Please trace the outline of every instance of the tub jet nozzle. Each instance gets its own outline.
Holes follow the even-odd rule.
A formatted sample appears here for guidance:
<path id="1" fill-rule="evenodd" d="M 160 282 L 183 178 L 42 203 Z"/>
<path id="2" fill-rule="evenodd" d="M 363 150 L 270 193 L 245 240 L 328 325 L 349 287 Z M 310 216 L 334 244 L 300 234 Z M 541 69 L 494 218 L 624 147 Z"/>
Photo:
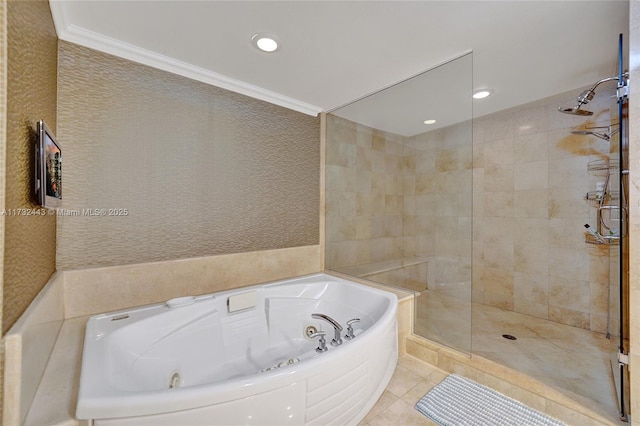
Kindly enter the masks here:
<path id="1" fill-rule="evenodd" d="M 181 379 L 180 374 L 177 372 L 175 372 L 171 377 L 169 383 L 169 389 L 172 389 L 178 387 L 180 383 Z"/>

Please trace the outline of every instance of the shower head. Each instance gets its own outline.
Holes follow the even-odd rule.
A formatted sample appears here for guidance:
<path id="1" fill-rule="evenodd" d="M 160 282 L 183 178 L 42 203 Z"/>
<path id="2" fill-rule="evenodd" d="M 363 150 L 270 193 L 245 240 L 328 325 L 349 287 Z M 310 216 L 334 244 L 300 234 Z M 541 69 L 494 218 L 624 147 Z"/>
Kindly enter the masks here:
<path id="1" fill-rule="evenodd" d="M 592 135 L 604 140 L 609 141 L 611 136 L 605 133 L 598 133 L 586 130 L 582 130 L 580 131 L 573 131 L 570 133 L 577 135 Z"/>
<path id="2" fill-rule="evenodd" d="M 593 112 L 581 109 L 582 105 L 589 103 L 595 96 L 595 89 L 602 83 L 609 81 L 616 80 L 620 80 L 617 76 L 603 79 L 594 84 L 591 88 L 584 91 L 577 97 L 578 104 L 574 107 L 570 108 L 566 108 L 560 107 L 557 109 L 561 112 L 574 115 L 584 116 L 588 116 L 593 115 Z M 629 75 L 625 73 L 625 76 Z"/>
<path id="3" fill-rule="evenodd" d="M 579 105 L 587 104 L 588 103 L 594 98 L 595 94 L 594 88 L 593 88 L 586 90 L 579 95 L 577 99 L 579 103 Z"/>
<path id="4" fill-rule="evenodd" d="M 558 111 L 568 114 L 583 116 L 588 116 L 593 115 L 593 112 L 586 110 L 584 110 L 580 108 L 582 104 L 578 104 L 577 106 L 573 107 L 566 108 L 564 107 L 560 107 L 559 106 Z"/>
<path id="5" fill-rule="evenodd" d="M 612 130 L 612 126 L 600 126 L 596 127 L 588 127 L 583 130 L 577 130 L 570 133 L 580 135 L 592 135 L 606 141 L 610 141 L 610 137 L 619 131 L 619 128 Z M 594 132 L 595 129 L 607 129 L 607 132 L 600 133 L 598 132 Z"/>

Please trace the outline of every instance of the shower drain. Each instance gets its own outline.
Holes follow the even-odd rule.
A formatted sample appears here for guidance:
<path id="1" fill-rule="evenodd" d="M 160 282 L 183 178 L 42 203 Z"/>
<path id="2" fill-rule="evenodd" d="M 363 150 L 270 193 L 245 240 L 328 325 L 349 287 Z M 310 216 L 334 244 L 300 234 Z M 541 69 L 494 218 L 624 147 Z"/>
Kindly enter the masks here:
<path id="1" fill-rule="evenodd" d="M 509 340 L 517 340 L 517 338 L 515 336 L 507 334 L 503 334 L 502 337 Z"/>

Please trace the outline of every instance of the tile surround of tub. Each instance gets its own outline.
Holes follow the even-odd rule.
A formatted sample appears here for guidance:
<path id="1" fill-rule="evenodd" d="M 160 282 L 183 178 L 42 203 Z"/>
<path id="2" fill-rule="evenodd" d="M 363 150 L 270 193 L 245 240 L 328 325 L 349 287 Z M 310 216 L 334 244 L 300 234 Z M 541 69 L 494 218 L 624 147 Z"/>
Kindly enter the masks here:
<path id="1" fill-rule="evenodd" d="M 25 312 L 4 337 L 5 365 L 3 388 L 3 424 L 11 425 L 16 424 L 22 424 L 32 403 L 64 319 L 64 273 L 56 273 L 32 302 Z"/>
<path id="2" fill-rule="evenodd" d="M 321 246 L 304 246 L 291 248 L 176 260 L 170 261 L 80 270 L 65 271 L 65 317 L 70 318 L 161 302 L 173 298 L 188 295 L 206 294 L 244 286 L 322 271 L 321 260 Z"/>

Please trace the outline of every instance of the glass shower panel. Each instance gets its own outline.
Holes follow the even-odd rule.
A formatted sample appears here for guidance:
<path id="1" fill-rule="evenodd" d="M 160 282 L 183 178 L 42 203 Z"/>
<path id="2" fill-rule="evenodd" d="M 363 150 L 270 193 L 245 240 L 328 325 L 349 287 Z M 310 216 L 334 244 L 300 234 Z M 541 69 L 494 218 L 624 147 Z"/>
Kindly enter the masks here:
<path id="1" fill-rule="evenodd" d="M 326 268 L 417 292 L 414 327 L 415 334 L 467 353 L 471 352 L 472 193 L 472 54 L 470 53 L 335 110 L 327 116 L 326 175 Z"/>

